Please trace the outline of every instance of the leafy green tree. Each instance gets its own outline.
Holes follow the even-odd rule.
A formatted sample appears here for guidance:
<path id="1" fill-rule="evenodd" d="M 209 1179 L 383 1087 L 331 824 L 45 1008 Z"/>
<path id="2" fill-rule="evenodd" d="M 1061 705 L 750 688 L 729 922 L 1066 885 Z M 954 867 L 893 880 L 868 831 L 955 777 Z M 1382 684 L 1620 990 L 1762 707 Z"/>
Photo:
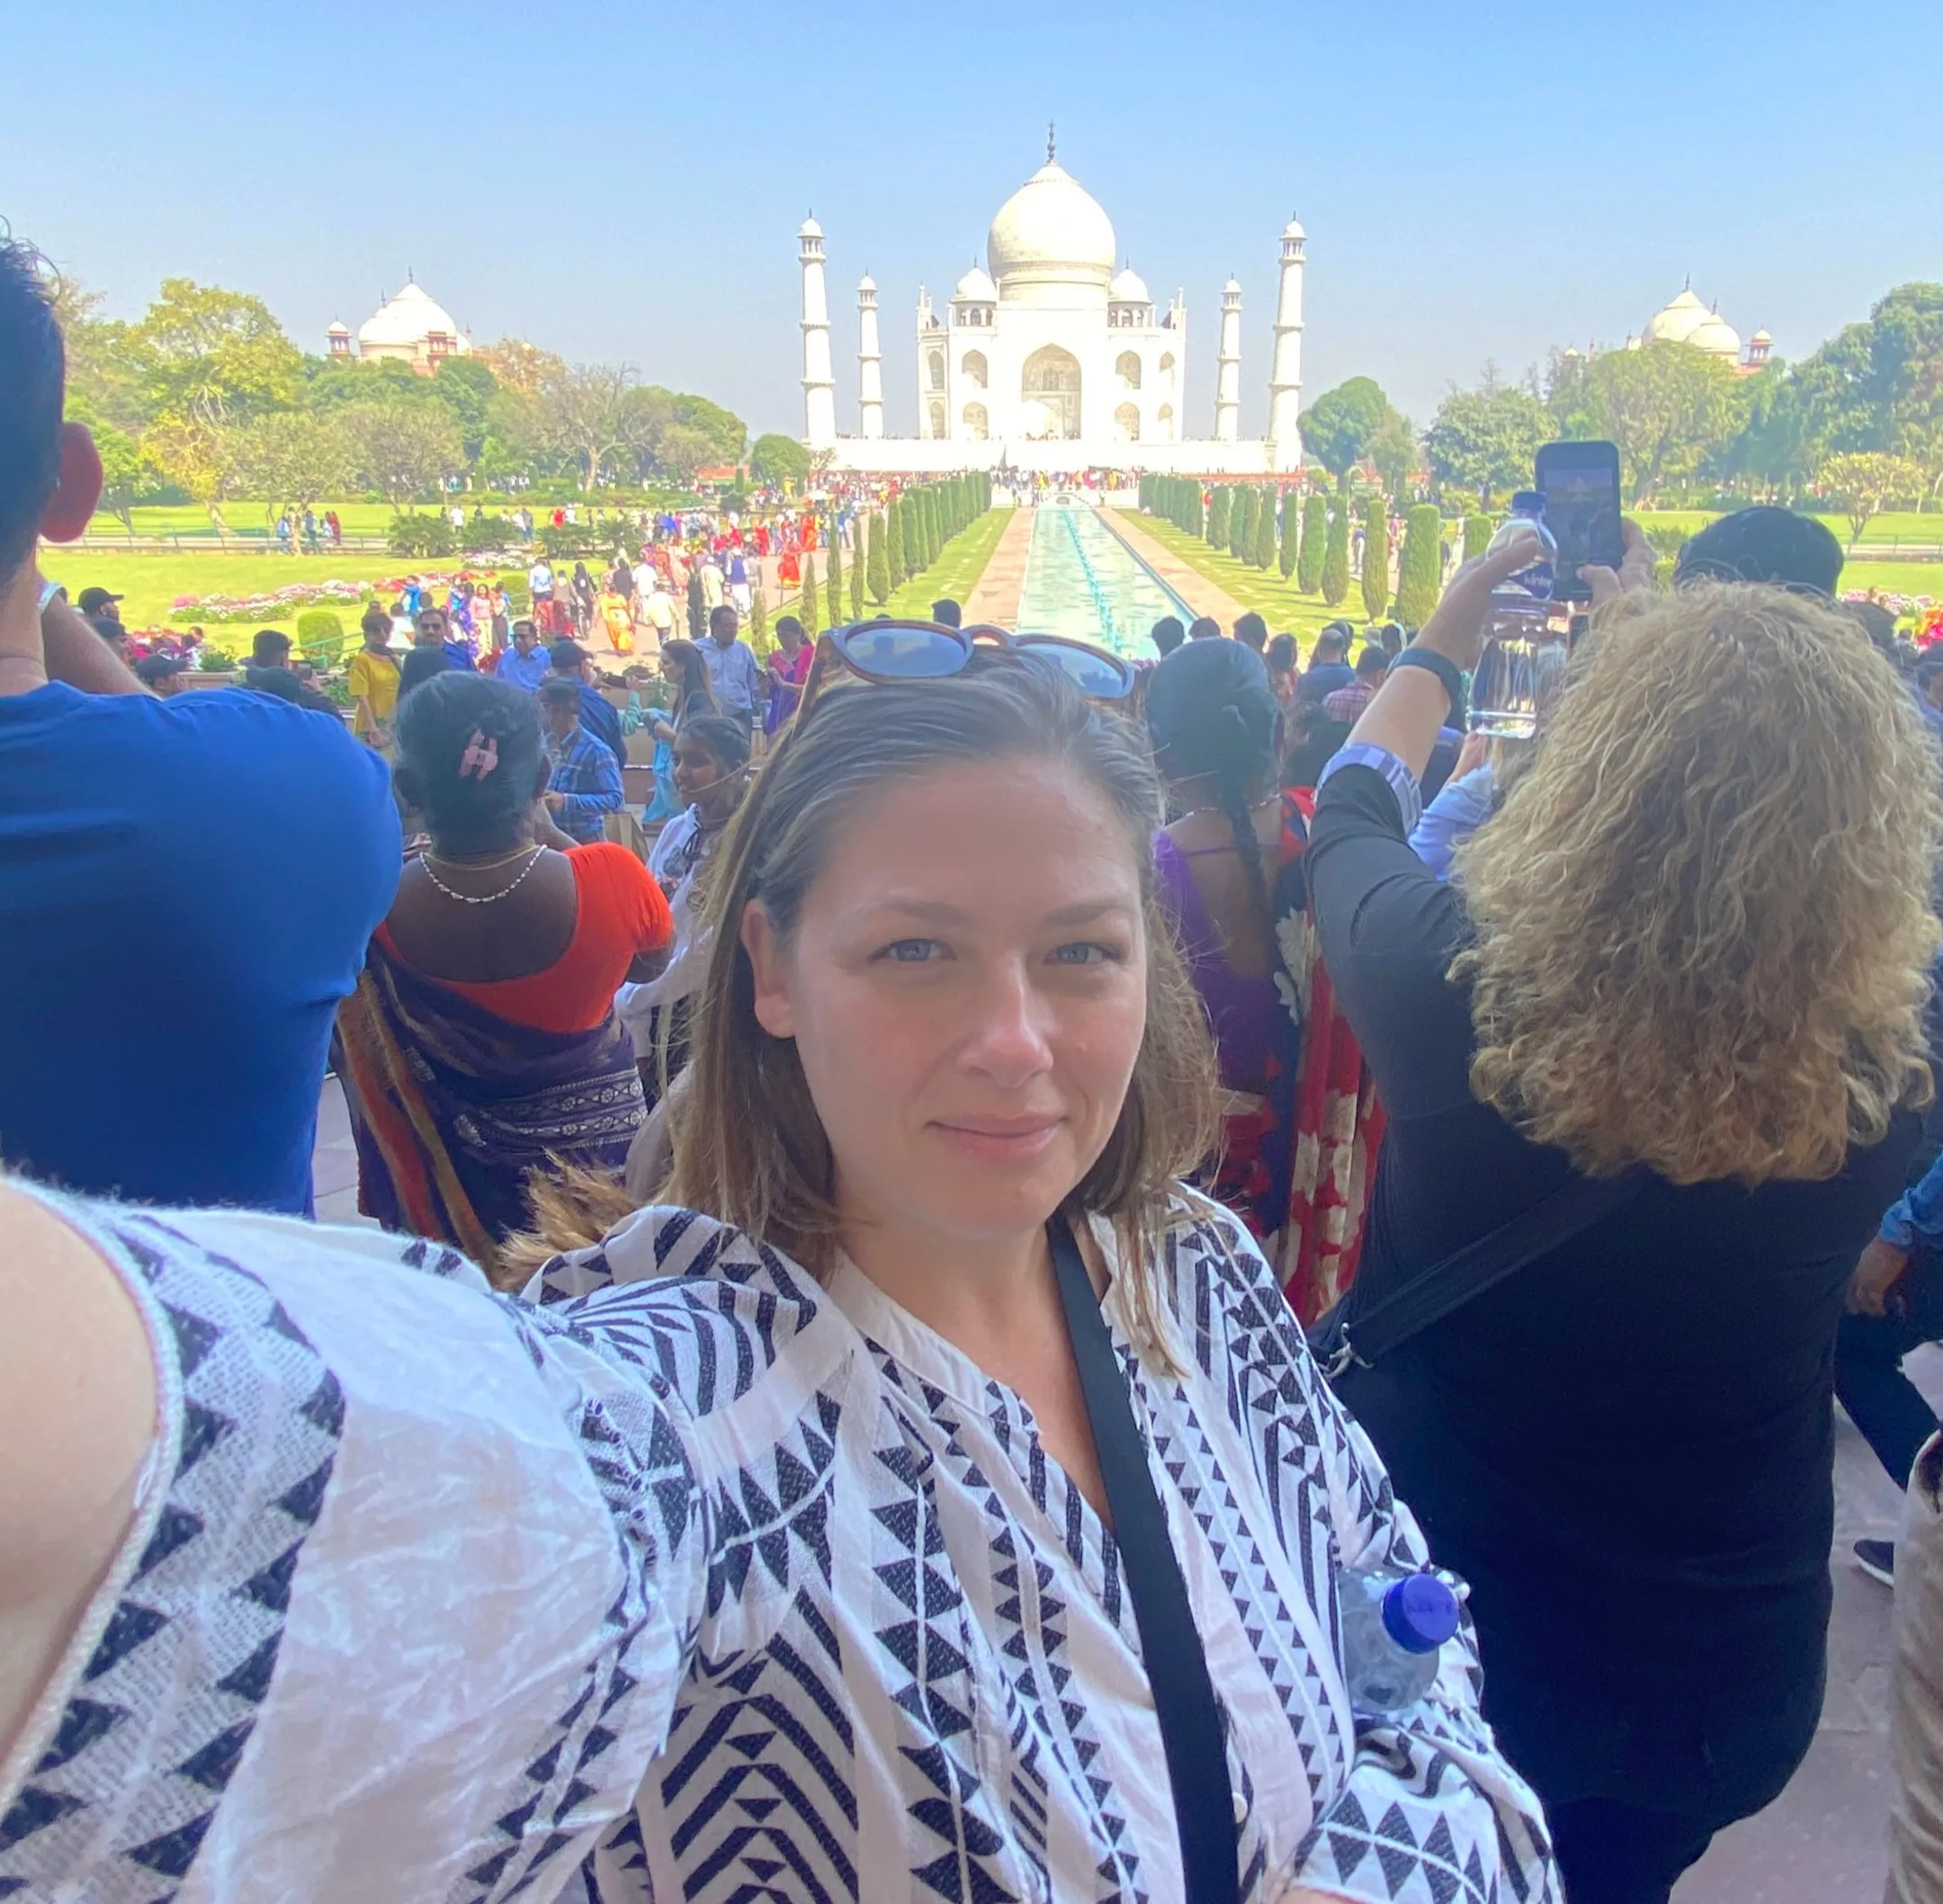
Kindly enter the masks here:
<path id="1" fill-rule="evenodd" d="M 688 425 L 672 424 L 660 433 L 655 458 L 667 475 L 684 489 L 692 489 L 702 469 L 708 466 L 715 450 L 707 434 Z"/>
<path id="2" fill-rule="evenodd" d="M 1278 568 L 1285 583 L 1294 576 L 1298 564 L 1300 541 L 1301 505 L 1294 490 L 1285 490 L 1282 494 L 1281 523 Z"/>
<path id="3" fill-rule="evenodd" d="M 1688 344 L 1655 342 L 1637 349 L 1607 351 L 1591 359 L 1576 382 L 1565 415 L 1554 403 L 1554 425 L 1571 438 L 1607 438 L 1618 447 L 1624 483 L 1634 505 L 1649 502 L 1659 487 L 1692 478 L 1709 459 L 1725 450 L 1740 434 L 1748 403 L 1731 369 L 1719 359 Z"/>
<path id="4" fill-rule="evenodd" d="M 1532 478 L 1536 451 L 1554 435 L 1553 416 L 1542 401 L 1527 390 L 1492 383 L 1488 374 L 1485 385 L 1469 392 L 1453 389 L 1438 407 L 1424 442 L 1430 470 L 1439 483 L 1486 499 L 1492 492 L 1527 487 Z"/>
<path id="5" fill-rule="evenodd" d="M 1474 513 L 1466 515 L 1464 522 L 1462 559 L 1467 562 L 1483 555 L 1495 531 L 1495 526 L 1488 515 Z"/>
<path id="6" fill-rule="evenodd" d="M 132 509 L 139 495 L 161 482 L 161 474 L 132 436 L 101 418 L 85 398 L 70 392 L 65 410 L 67 420 L 82 424 L 90 430 L 102 462 L 103 478 L 101 505 L 118 517 L 130 536 L 134 533 Z"/>
<path id="7" fill-rule="evenodd" d="M 806 449 L 793 438 L 773 433 L 758 437 L 749 453 L 749 470 L 752 479 L 761 485 L 780 485 L 787 481 L 800 487 L 808 475 L 809 457 Z"/>
<path id="8" fill-rule="evenodd" d="M 1258 492 L 1254 535 L 1250 559 L 1254 567 L 1266 572 L 1275 563 L 1276 549 L 1276 532 L 1274 488 L 1266 487 Z"/>
<path id="9" fill-rule="evenodd" d="M 1913 502 L 1922 496 L 1928 484 L 1923 466 L 1913 459 L 1874 451 L 1848 452 L 1830 458 L 1818 472 L 1821 485 L 1841 499 L 1851 530 L 1851 551 L 1874 515 L 1895 501 Z"/>
<path id="10" fill-rule="evenodd" d="M 186 277 L 164 279 L 157 299 L 126 337 L 145 373 L 145 406 L 149 415 L 214 426 L 293 404 L 303 371 L 300 354 L 260 298 L 198 284 Z"/>
<path id="11" fill-rule="evenodd" d="M 1357 376 L 1322 395 L 1300 416 L 1302 441 L 1309 452 L 1338 478 L 1339 488 L 1346 485 L 1349 471 L 1361 460 L 1392 408 L 1386 396 L 1373 378 Z"/>
<path id="12" fill-rule="evenodd" d="M 935 517 L 935 492 L 927 486 L 919 489 L 917 496 L 917 514 L 921 568 L 927 571 L 936 562 L 938 548 Z"/>
<path id="13" fill-rule="evenodd" d="M 1209 545 L 1217 549 L 1227 549 L 1231 538 L 1231 527 L 1233 506 L 1233 493 L 1229 485 L 1218 484 L 1213 487 L 1213 497 L 1206 513 L 1205 537 Z"/>
<path id="14" fill-rule="evenodd" d="M 1231 513 L 1228 552 L 1238 560 L 1247 560 L 1252 547 L 1256 496 L 1253 487 L 1243 487 L 1236 489 Z"/>
<path id="15" fill-rule="evenodd" d="M 1361 581 L 1361 590 L 1367 621 L 1375 622 L 1383 618 L 1389 603 L 1389 554 L 1388 497 L 1378 495 L 1369 497 L 1365 505 Z"/>
<path id="16" fill-rule="evenodd" d="M 861 521 L 856 524 L 848 574 L 849 619 L 853 621 L 863 621 L 864 612 L 865 565 L 867 559 L 864 523 Z"/>
<path id="17" fill-rule="evenodd" d="M 497 390 L 497 382 L 488 366 L 470 355 L 444 358 L 433 376 L 424 380 L 432 398 L 444 405 L 452 412 L 460 432 L 461 445 L 469 466 L 478 461 L 487 438 L 493 401 Z"/>
<path id="18" fill-rule="evenodd" d="M 398 513 L 407 500 L 441 487 L 445 478 L 463 468 L 463 448 L 456 422 L 443 406 L 372 403 L 350 406 L 339 416 L 354 469 L 363 485 L 381 491 Z"/>
<path id="19" fill-rule="evenodd" d="M 1329 532 L 1329 505 L 1323 495 L 1318 492 L 1311 492 L 1303 505 L 1301 541 L 1297 574 L 1297 586 L 1301 593 L 1310 594 L 1317 593 L 1321 585 Z"/>
<path id="20" fill-rule="evenodd" d="M 1374 468 L 1385 491 L 1399 510 L 1409 507 L 1413 496 L 1412 485 L 1421 465 L 1421 449 L 1410 420 L 1392 407 L 1382 419 L 1365 448 L 1365 459 Z"/>
<path id="21" fill-rule="evenodd" d="M 872 511 L 865 519 L 865 568 L 867 587 L 871 602 L 879 608 L 887 603 L 892 591 L 889 570 L 886 525 L 877 512 Z"/>
<path id="22" fill-rule="evenodd" d="M 1198 539 L 1204 536 L 1207 528 L 1206 518 L 1210 506 L 1204 499 L 1199 481 L 1191 481 L 1188 497 L 1186 532 Z"/>
<path id="23" fill-rule="evenodd" d="M 1350 505 L 1347 496 L 1339 496 L 1330 515 L 1321 582 L 1321 594 L 1325 604 L 1332 609 L 1338 607 L 1348 596 L 1350 582 Z"/>
<path id="24" fill-rule="evenodd" d="M 1396 618 L 1411 630 L 1421 627 L 1436 607 L 1440 593 L 1442 520 L 1436 504 L 1415 505 L 1407 514 L 1395 607 Z"/>
<path id="25" fill-rule="evenodd" d="M 355 409 L 320 416 L 296 409 L 256 416 L 231 427 L 232 474 L 237 491 L 263 499 L 268 520 L 285 504 L 300 510 L 327 495 L 349 487 L 356 472 L 358 454 L 345 420 L 361 415 Z"/>
<path id="26" fill-rule="evenodd" d="M 887 507 L 885 539 L 887 569 L 893 588 L 900 586 L 909 578 L 910 572 L 907 563 L 903 520 L 905 512 L 902 497 L 892 496 Z"/>
<path id="27" fill-rule="evenodd" d="M 820 629 L 819 592 L 814 553 L 805 552 L 801 559 L 801 577 L 796 612 L 803 625 L 806 638 L 813 641 Z"/>
<path id="28" fill-rule="evenodd" d="M 828 541 L 827 590 L 827 625 L 838 626 L 845 621 L 843 606 L 843 575 L 840 540 L 833 522 Z"/>

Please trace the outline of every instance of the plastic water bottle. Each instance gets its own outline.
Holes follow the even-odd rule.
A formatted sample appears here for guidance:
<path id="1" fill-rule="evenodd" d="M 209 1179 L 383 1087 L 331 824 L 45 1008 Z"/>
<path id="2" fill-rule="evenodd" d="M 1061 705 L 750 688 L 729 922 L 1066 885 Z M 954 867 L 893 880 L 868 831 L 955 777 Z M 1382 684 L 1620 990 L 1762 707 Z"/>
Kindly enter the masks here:
<path id="1" fill-rule="evenodd" d="M 1551 602 L 1555 577 L 1556 540 L 1545 523 L 1545 498 L 1540 491 L 1516 492 L 1505 520 L 1492 538 L 1486 553 L 1497 552 L 1522 536 L 1536 534 L 1539 547 L 1532 562 L 1499 584 L 1492 591 L 1485 642 L 1473 684 L 1470 725 L 1473 731 L 1491 737 L 1530 738 L 1536 732 L 1541 700 L 1565 657 L 1564 638 L 1550 629 Z"/>
<path id="2" fill-rule="evenodd" d="M 1436 1575 L 1378 1567 L 1342 1570 L 1338 1578 L 1347 1684 L 1354 1711 L 1362 1716 L 1380 1719 L 1395 1714 L 1424 1696 L 1437 1678 L 1439 1648 L 1456 1632 L 1461 1618 L 1459 1604 L 1451 1588 Z"/>

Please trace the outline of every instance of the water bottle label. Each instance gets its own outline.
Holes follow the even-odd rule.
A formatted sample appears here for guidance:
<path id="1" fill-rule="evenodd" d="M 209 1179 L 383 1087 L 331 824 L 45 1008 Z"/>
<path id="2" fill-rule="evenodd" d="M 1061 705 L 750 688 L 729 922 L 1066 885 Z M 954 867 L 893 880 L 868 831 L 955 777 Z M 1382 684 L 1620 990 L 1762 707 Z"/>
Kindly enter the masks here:
<path id="1" fill-rule="evenodd" d="M 1507 577 L 1498 586 L 1509 592 L 1518 592 L 1540 600 L 1548 600 L 1552 594 L 1555 579 L 1554 567 L 1549 559 L 1532 564 Z"/>

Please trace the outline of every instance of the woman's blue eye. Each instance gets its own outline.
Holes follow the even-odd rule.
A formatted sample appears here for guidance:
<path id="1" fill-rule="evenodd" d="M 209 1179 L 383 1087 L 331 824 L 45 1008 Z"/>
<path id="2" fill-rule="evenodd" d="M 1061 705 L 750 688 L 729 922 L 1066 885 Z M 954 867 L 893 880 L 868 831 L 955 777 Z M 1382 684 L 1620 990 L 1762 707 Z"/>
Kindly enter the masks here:
<path id="1" fill-rule="evenodd" d="M 1110 948 L 1097 943 L 1080 942 L 1060 946 L 1053 952 L 1054 961 L 1069 965 L 1084 965 L 1102 962 L 1115 956 Z"/>
<path id="2" fill-rule="evenodd" d="M 897 941 L 887 946 L 880 955 L 896 962 L 906 963 L 927 962 L 937 947 L 937 942 L 921 937 Z"/>

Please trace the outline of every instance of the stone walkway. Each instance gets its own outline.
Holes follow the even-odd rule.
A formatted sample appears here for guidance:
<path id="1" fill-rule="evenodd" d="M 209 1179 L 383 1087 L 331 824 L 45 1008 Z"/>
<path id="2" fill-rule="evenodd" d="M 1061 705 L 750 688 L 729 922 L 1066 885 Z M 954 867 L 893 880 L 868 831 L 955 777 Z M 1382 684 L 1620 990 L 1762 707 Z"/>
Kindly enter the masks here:
<path id="1" fill-rule="evenodd" d="M 1169 551 L 1141 526 L 1134 509 L 1102 505 L 1099 519 L 1115 531 L 1134 552 L 1200 616 L 1211 616 L 1220 622 L 1223 634 L 1230 632 L 1233 622 L 1244 611 L 1241 603 Z"/>
<path id="2" fill-rule="evenodd" d="M 963 605 L 965 623 L 993 623 L 1007 630 L 1016 628 L 1033 529 L 1034 510 L 1016 506 L 975 586 Z"/>
<path id="3" fill-rule="evenodd" d="M 1886 1864 L 1885 1832 L 1891 1783 L 1885 1727 L 1892 1594 L 1856 1569 L 1849 1549 L 1857 1537 L 1893 1538 L 1900 1526 L 1901 1498 L 1856 1431 L 1837 1414 L 1837 1528 L 1828 1695 L 1817 1739 L 1796 1776 L 1774 1806 L 1725 1832 L 1674 1891 L 1673 1904 L 1872 1904 L 1882 1893 Z M 318 1216 L 323 1221 L 357 1222 L 356 1159 L 339 1086 L 329 1078 L 321 1103 L 313 1171 Z M 1911 1358 L 1911 1372 L 1934 1403 L 1943 1406 L 1943 1349 L 1925 1348 Z M 1031 511 L 1020 510 L 1027 534 Z"/>

